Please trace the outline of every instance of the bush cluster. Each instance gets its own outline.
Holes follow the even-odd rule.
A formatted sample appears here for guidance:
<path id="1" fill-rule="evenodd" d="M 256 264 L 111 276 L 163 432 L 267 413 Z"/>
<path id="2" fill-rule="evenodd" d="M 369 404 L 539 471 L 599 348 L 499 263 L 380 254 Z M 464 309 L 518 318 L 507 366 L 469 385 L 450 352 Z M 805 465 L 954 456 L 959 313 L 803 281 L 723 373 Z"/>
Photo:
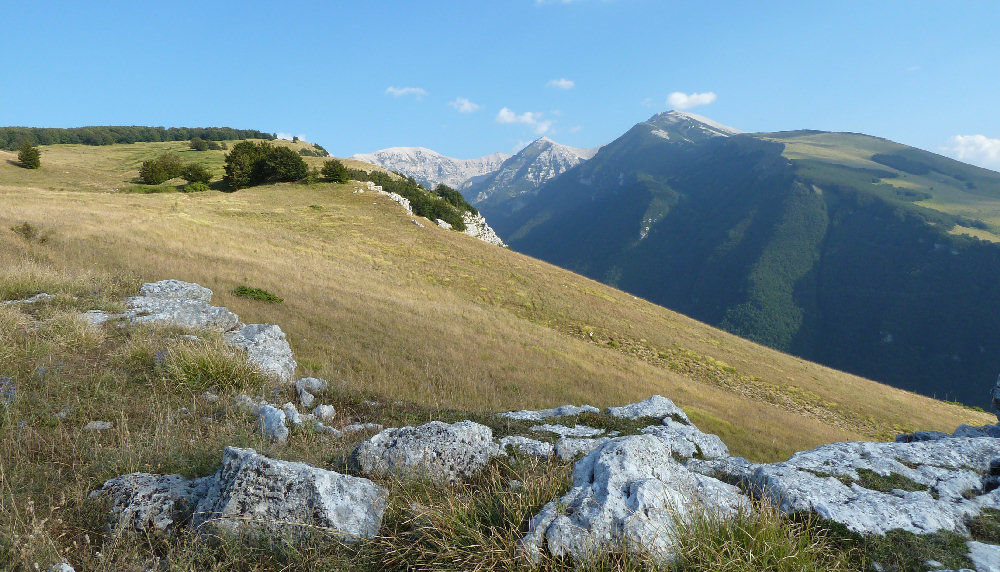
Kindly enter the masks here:
<path id="1" fill-rule="evenodd" d="M 179 156 L 175 153 L 165 153 L 155 158 L 143 162 L 139 170 L 139 180 L 146 185 L 158 185 L 170 179 L 181 177 L 190 183 L 198 183 L 207 184 L 212 178 L 211 172 L 203 165 L 196 163 L 183 164 Z"/>
<path id="2" fill-rule="evenodd" d="M 323 157 L 330 157 L 329 153 L 323 147 L 318 144 L 314 143 L 312 149 L 306 148 L 301 149 L 298 151 L 300 155 L 306 156 Z"/>
<path id="3" fill-rule="evenodd" d="M 190 141 L 189 145 L 191 149 L 198 151 L 216 150 L 220 150 L 224 148 L 224 146 L 216 141 L 203 139 L 199 137 L 193 137 Z"/>
<path id="4" fill-rule="evenodd" d="M 350 178 L 348 170 L 342 162 L 336 159 L 331 159 L 324 162 L 321 173 L 325 178 L 335 183 L 346 183 Z"/>
<path id="5" fill-rule="evenodd" d="M 225 161 L 225 182 L 234 190 L 267 183 L 296 181 L 305 178 L 308 174 L 308 167 L 300 155 L 288 147 L 273 145 L 267 142 L 258 142 L 244 141 L 234 145 Z"/>
<path id="6" fill-rule="evenodd" d="M 350 179 L 361 181 L 371 181 L 378 185 L 382 186 L 385 191 L 394 192 L 408 199 L 414 213 L 432 220 L 440 219 L 452 225 L 453 230 L 465 231 L 463 216 L 465 211 L 478 212 L 465 201 L 458 192 L 444 185 L 439 185 L 438 190 L 432 192 L 420 185 L 411 177 L 407 177 L 399 173 L 393 175 L 379 171 L 366 172 L 361 170 L 348 169 L 348 175 Z M 456 205 L 452 201 L 459 202 L 462 206 Z"/>

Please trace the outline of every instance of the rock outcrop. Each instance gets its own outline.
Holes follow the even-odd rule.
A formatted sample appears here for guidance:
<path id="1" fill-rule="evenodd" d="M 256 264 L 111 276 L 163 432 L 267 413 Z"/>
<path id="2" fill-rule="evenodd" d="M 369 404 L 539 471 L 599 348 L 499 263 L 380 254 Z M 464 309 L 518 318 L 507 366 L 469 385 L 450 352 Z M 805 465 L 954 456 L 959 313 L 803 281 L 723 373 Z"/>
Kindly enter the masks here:
<path id="1" fill-rule="evenodd" d="M 451 424 L 435 421 L 420 426 L 385 429 L 359 445 L 351 455 L 352 464 L 364 475 L 392 475 L 402 477 L 411 476 L 424 477 L 436 482 L 450 483 L 468 478 L 483 468 L 491 458 L 500 454 L 500 448 L 493 442 L 492 429 L 469 420 Z"/>
<path id="2" fill-rule="evenodd" d="M 555 408 L 539 410 L 523 410 L 506 412 L 499 415 L 503 417 L 516 420 L 536 421 L 540 421 L 546 418 L 578 415 L 582 413 L 601 413 L 600 409 L 589 405 L 576 406 L 572 405 L 565 405 Z"/>
<path id="3" fill-rule="evenodd" d="M 254 365 L 263 373 L 280 382 L 291 382 L 297 365 L 283 331 L 278 326 L 266 324 L 251 324 L 232 332 L 227 332 L 224 337 L 228 343 L 246 352 L 249 360 Z"/>
<path id="4" fill-rule="evenodd" d="M 109 507 L 107 529 L 109 533 L 162 534 L 166 535 L 187 524 L 194 512 L 196 506 L 208 490 L 210 478 L 186 479 L 178 475 L 154 475 L 146 473 L 132 473 L 108 480 L 101 488 L 91 493 L 89 498 L 107 500 Z"/>
<path id="5" fill-rule="evenodd" d="M 484 217 L 481 213 L 474 214 L 470 211 L 466 211 L 463 215 L 463 222 L 465 225 L 464 233 L 499 247 L 506 247 L 506 245 L 493 228 L 491 228 Z"/>
<path id="6" fill-rule="evenodd" d="M 742 510 L 750 510 L 750 500 L 735 487 L 710 477 L 691 472 L 672 458 L 672 451 L 666 442 L 652 435 L 636 435 L 607 440 L 574 466 L 572 490 L 557 501 L 550 502 L 531 520 L 529 532 L 521 542 L 530 559 L 537 561 L 545 548 L 554 556 L 571 556 L 578 560 L 585 560 L 602 552 L 626 547 L 664 561 L 672 559 L 676 523 L 703 515 L 730 516 Z"/>
<path id="7" fill-rule="evenodd" d="M 619 407 L 609 407 L 607 413 L 614 417 L 629 419 L 637 419 L 645 417 L 660 419 L 672 417 L 679 421 L 690 424 L 689 420 L 685 413 L 669 399 L 658 395 L 654 395 L 646 400 Z"/>

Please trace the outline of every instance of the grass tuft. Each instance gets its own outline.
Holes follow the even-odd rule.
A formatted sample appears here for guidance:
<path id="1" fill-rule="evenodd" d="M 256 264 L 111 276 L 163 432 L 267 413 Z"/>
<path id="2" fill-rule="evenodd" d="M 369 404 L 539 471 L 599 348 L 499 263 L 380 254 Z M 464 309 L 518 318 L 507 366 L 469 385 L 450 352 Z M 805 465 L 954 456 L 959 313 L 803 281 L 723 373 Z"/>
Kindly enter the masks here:
<path id="1" fill-rule="evenodd" d="M 237 287 L 233 291 L 233 295 L 240 297 L 266 302 L 280 303 L 284 301 L 282 298 L 266 290 L 242 285 Z"/>

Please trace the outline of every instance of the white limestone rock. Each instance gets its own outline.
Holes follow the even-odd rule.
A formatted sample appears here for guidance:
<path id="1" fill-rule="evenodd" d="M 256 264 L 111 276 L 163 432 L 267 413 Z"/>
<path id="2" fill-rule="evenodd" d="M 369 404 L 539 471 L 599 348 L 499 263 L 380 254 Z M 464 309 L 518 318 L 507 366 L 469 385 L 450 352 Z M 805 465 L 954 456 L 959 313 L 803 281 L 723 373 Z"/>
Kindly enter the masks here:
<path id="1" fill-rule="evenodd" d="M 668 417 L 673 417 L 682 422 L 690 424 L 690 421 L 684 412 L 669 399 L 658 395 L 654 395 L 646 400 L 619 407 L 608 407 L 607 412 L 610 416 L 632 420 L 644 417 L 650 417 L 660 419 Z"/>
<path id="2" fill-rule="evenodd" d="M 573 427 L 568 427 L 563 425 L 553 424 L 534 425 L 529 430 L 538 432 L 542 431 L 554 433 L 564 437 L 592 437 L 604 434 L 605 430 L 577 424 Z"/>
<path id="3" fill-rule="evenodd" d="M 89 495 L 91 499 L 106 499 L 109 504 L 109 513 L 106 527 L 109 534 L 169 534 L 179 527 L 184 526 L 192 515 L 197 504 L 205 494 L 210 484 L 208 478 L 186 479 L 178 475 L 154 475 L 146 473 L 133 473 L 114 478 L 105 482 L 102 487 Z"/>
<path id="4" fill-rule="evenodd" d="M 207 329 L 225 332 L 237 326 L 239 322 L 238 316 L 224 307 L 217 307 L 200 300 L 138 296 L 127 298 L 124 316 L 134 323 L 161 323 L 189 329 Z"/>
<path id="5" fill-rule="evenodd" d="M 463 222 L 465 225 L 465 229 L 464 233 L 468 235 L 499 247 L 505 247 L 507 246 L 494 230 L 489 225 L 481 213 L 474 214 L 470 211 L 463 212 Z"/>
<path id="6" fill-rule="evenodd" d="M 558 439 L 554 447 L 556 457 L 564 461 L 572 461 L 580 454 L 586 455 L 610 439 L 606 437 L 596 438 L 581 438 L 565 437 Z"/>
<path id="7" fill-rule="evenodd" d="M 589 405 L 576 406 L 570 405 L 564 405 L 556 408 L 539 410 L 535 411 L 531 410 L 526 410 L 512 411 L 499 414 L 502 417 L 516 420 L 539 421 L 550 417 L 571 416 L 583 413 L 601 413 L 600 409 Z"/>
<path id="8" fill-rule="evenodd" d="M 83 428 L 84 431 L 101 431 L 113 428 L 113 422 L 103 421 L 98 420 L 96 421 L 92 421 L 86 424 Z"/>
<path id="9" fill-rule="evenodd" d="M 213 294 L 212 290 L 201 286 L 195 283 L 186 282 L 178 280 L 169 279 L 151 283 L 145 283 L 140 288 L 140 296 L 150 298 L 199 301 L 207 303 L 210 302 Z"/>
<path id="10" fill-rule="evenodd" d="M 463 421 L 449 425 L 437 420 L 417 427 L 392 428 L 383 430 L 358 446 L 351 455 L 352 464 L 366 475 L 386 475 L 426 477 L 436 482 L 456 482 L 471 476 L 483 468 L 491 458 L 500 454 L 499 447 L 493 442 L 492 431 L 489 427 L 470 421 Z"/>
<path id="11" fill-rule="evenodd" d="M 303 425 L 303 417 L 292 402 L 286 402 L 282 407 L 282 409 L 288 422 L 297 427 Z"/>
<path id="12" fill-rule="evenodd" d="M 283 331 L 277 325 L 261 324 L 251 324 L 232 332 L 226 332 L 225 337 L 226 341 L 231 345 L 246 352 L 249 361 L 263 373 L 280 382 L 291 382 L 297 365 Z"/>
<path id="13" fill-rule="evenodd" d="M 751 479 L 750 490 L 758 491 L 787 513 L 812 512 L 824 518 L 842 523 L 850 529 L 863 534 L 884 534 L 889 530 L 900 529 L 919 534 L 933 533 L 941 529 L 966 534 L 965 522 L 985 508 L 1000 508 L 1000 488 L 983 493 L 992 461 L 1000 457 L 1000 440 L 992 438 L 954 438 L 907 443 L 854 442 L 830 444 L 796 454 L 783 463 L 756 466 Z M 883 492 L 866 489 L 853 482 L 848 487 L 834 476 L 846 477 L 855 482 L 863 469 L 884 476 L 899 475 L 929 489 L 909 492 L 898 490 Z"/>
<path id="14" fill-rule="evenodd" d="M 521 436 L 505 436 L 499 440 L 501 450 L 505 451 L 509 448 L 513 449 L 522 454 L 536 458 L 547 459 L 553 456 L 555 451 L 553 444 Z"/>
<path id="15" fill-rule="evenodd" d="M 285 412 L 271 405 L 263 405 L 258 408 L 257 414 L 260 430 L 263 435 L 276 442 L 283 444 L 288 441 L 289 431 L 286 425 L 286 416 Z"/>
<path id="16" fill-rule="evenodd" d="M 260 455 L 253 450 L 227 447 L 219 471 L 212 477 L 211 486 L 195 509 L 191 525 L 202 532 L 233 534 L 248 531 L 271 535 L 277 533 L 296 539 L 317 531 L 332 534 L 347 542 L 375 536 L 380 526 L 386 503 L 387 491 L 367 479 L 345 475 L 304 464 L 273 459 Z"/>
<path id="17" fill-rule="evenodd" d="M 672 451 L 666 442 L 652 435 L 635 435 L 608 440 L 575 464 L 573 489 L 557 501 L 549 502 L 532 520 L 522 545 L 530 559 L 536 562 L 546 548 L 553 556 L 571 556 L 578 561 L 584 561 L 604 551 L 626 548 L 651 557 L 657 561 L 668 562 L 673 556 L 674 538 L 676 522 L 701 514 L 729 517 L 740 511 L 750 511 L 750 501 L 737 488 L 712 478 L 691 472 L 672 459 Z"/>
<path id="18" fill-rule="evenodd" d="M 974 565 L 977 572 L 1000 572 L 1000 546 L 974 541 L 968 541 L 966 544 L 969 550 L 968 556 Z"/>
<path id="19" fill-rule="evenodd" d="M 330 405 L 322 404 L 314 408 L 312 414 L 319 420 L 325 422 L 329 422 L 334 420 L 336 415 L 336 411 L 334 407 Z"/>
<path id="20" fill-rule="evenodd" d="M 351 434 L 368 431 L 380 431 L 384 428 L 381 424 L 373 423 L 357 423 L 348 425 L 342 428 L 343 434 Z"/>
<path id="21" fill-rule="evenodd" d="M 653 434 L 668 442 L 675 454 L 685 458 L 700 457 L 706 459 L 720 459 L 729 457 L 729 449 L 718 436 L 701 432 L 698 428 L 693 425 L 680 423 L 669 417 L 665 417 L 661 426 L 653 426 L 644 428 L 642 432 L 646 434 Z"/>

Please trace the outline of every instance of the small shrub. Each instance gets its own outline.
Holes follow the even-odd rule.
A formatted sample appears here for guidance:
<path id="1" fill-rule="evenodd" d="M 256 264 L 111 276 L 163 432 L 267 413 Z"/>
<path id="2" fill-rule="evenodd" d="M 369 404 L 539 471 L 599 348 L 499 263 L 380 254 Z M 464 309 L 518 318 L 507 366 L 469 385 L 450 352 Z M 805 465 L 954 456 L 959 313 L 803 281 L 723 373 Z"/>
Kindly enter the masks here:
<path id="1" fill-rule="evenodd" d="M 190 163 L 185 165 L 181 173 L 181 177 L 190 183 L 199 183 L 206 184 L 210 182 L 212 175 L 210 171 L 203 165 L 196 163 Z"/>
<path id="2" fill-rule="evenodd" d="M 346 183 L 349 179 L 349 174 L 347 169 L 342 162 L 336 159 L 331 159 L 324 162 L 322 169 L 323 176 L 332 182 L 337 183 Z"/>
<path id="3" fill-rule="evenodd" d="M 139 178 L 142 183 L 149 185 L 158 185 L 170 179 L 180 176 L 184 169 L 179 156 L 175 153 L 166 153 L 154 159 L 148 160 L 143 162 L 139 170 Z"/>
<path id="4" fill-rule="evenodd" d="M 187 193 L 196 192 L 202 192 L 210 190 L 210 187 L 206 184 L 202 182 L 191 182 L 183 188 L 183 191 Z"/>
<path id="5" fill-rule="evenodd" d="M 241 297 L 248 298 L 260 301 L 267 302 L 279 303 L 283 302 L 283 298 L 279 297 L 274 294 L 262 289 L 245 286 L 240 285 L 233 290 L 233 295 Z"/>
<path id="6" fill-rule="evenodd" d="M 18 225 L 12 226 L 11 230 L 23 238 L 28 241 L 37 241 L 41 243 L 45 242 L 47 239 L 38 227 L 26 221 Z"/>

